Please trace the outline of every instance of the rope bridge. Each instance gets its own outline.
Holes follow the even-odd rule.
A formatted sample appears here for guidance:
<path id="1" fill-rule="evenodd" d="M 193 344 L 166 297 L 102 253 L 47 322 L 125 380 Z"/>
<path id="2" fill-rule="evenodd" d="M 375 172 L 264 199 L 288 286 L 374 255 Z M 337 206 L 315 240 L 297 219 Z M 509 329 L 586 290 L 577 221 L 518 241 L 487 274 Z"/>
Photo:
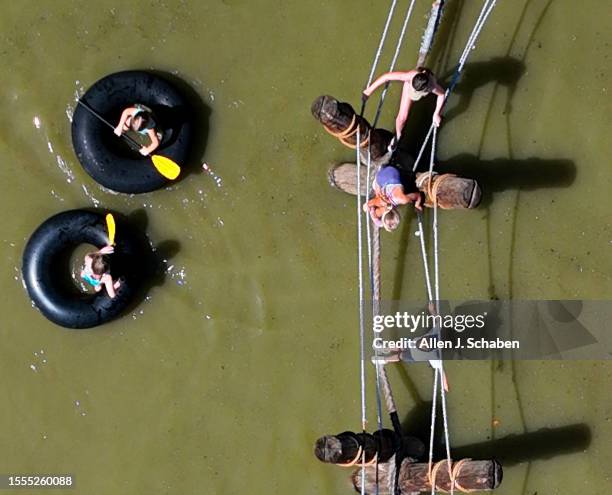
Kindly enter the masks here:
<path id="1" fill-rule="evenodd" d="M 438 488 L 436 482 L 439 471 L 445 464 L 450 482 L 449 493 L 471 491 L 461 486 L 457 479 L 467 459 L 453 463 L 451 458 L 446 396 L 448 389 L 442 359 L 429 361 L 434 370 L 428 469 L 427 473 L 432 495 Z M 365 298 L 363 252 L 364 237 L 361 205 L 363 201 L 361 181 L 362 152 L 367 146 L 366 161 L 366 184 L 369 190 L 373 172 L 370 148 L 370 132 L 362 141 L 360 121 L 365 111 L 366 102 L 364 101 L 359 115 L 343 132 L 329 132 L 345 144 L 348 137 L 356 136 L 356 145 L 349 145 L 356 150 L 356 169 L 357 199 L 356 203 L 357 223 L 358 278 L 361 400 L 361 423 L 364 434 L 367 426 L 366 397 L 365 342 Z M 431 139 L 429 171 L 430 196 L 433 202 L 432 230 L 433 234 L 433 285 L 431 279 L 421 211 L 417 213 L 417 218 L 421 252 L 424 269 L 426 290 L 431 310 L 438 315 L 440 296 L 438 214 L 437 196 L 432 188 L 437 140 L 437 128 L 432 122 L 413 167 L 415 172 Z M 378 228 L 372 228 L 371 222 L 366 218 L 367 259 L 373 317 L 380 313 L 381 276 L 380 236 Z M 379 352 L 375 349 L 377 418 L 378 428 L 382 431 L 382 407 L 381 391 L 395 431 L 401 437 L 401 428 L 392 391 L 385 368 L 380 359 Z M 473 49 L 483 27 L 496 4 L 496 0 L 484 0 L 482 8 L 453 74 L 450 84 L 445 93 L 444 105 L 457 84 L 470 53 Z M 423 64 L 430 50 L 441 19 L 445 0 L 435 0 L 432 6 L 428 23 L 423 36 L 417 62 L 418 67 Z M 446 459 L 433 464 L 434 429 L 435 431 L 438 387 L 440 391 L 446 450 Z M 366 88 L 371 83 L 388 35 L 389 26 L 394 15 L 397 0 L 392 0 L 381 37 L 368 77 Z M 410 0 L 389 69 L 392 73 L 399 56 L 408 24 L 414 9 L 415 0 Z M 365 495 L 366 475 L 366 466 L 373 463 L 378 467 L 377 456 L 366 463 L 362 448 L 350 465 L 361 465 L 361 493 Z M 389 83 L 387 81 L 380 96 L 371 128 L 375 128 L 381 113 Z M 396 473 L 392 481 L 392 493 L 398 493 L 397 477 L 400 472 L 396 465 Z M 379 488 L 377 476 L 376 483 L 376 494 Z"/>

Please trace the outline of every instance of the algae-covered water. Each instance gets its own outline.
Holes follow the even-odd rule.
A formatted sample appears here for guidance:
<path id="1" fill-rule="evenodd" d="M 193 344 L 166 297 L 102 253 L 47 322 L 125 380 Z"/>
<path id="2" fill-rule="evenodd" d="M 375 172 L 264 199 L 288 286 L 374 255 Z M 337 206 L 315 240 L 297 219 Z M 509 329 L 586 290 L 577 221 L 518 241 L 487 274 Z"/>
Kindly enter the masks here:
<path id="1" fill-rule="evenodd" d="M 0 105 L 1 310 L 0 391 L 0 474 L 72 473 L 77 487 L 56 493 L 109 494 L 351 493 L 348 471 L 319 463 L 311 452 L 317 436 L 360 428 L 355 226 L 354 200 L 328 187 L 325 172 L 332 162 L 351 160 L 354 154 L 328 136 L 310 115 L 310 103 L 324 93 L 357 105 L 387 12 L 388 2 L 263 0 L 90 2 L 62 0 L 3 2 L 0 20 L 0 62 L 3 66 Z M 486 194 L 479 210 L 440 213 L 442 294 L 443 298 L 611 299 L 612 231 L 610 220 L 610 88 L 609 9 L 595 0 L 500 0 L 474 51 L 439 137 L 439 159 L 447 169 L 480 179 Z M 612 472 L 612 363 L 605 361 L 529 363 L 452 362 L 446 366 L 452 388 L 448 401 L 452 442 L 462 456 L 495 456 L 504 463 L 505 477 L 498 494 L 608 494 Z M 22 251 L 29 235 L 43 220 L 59 211 L 84 207 L 108 208 L 136 218 L 167 259 L 166 271 L 135 311 L 94 331 L 68 331 L 49 322 L 30 304 L 20 274 Z M 149 69 L 182 79 L 198 97 L 198 157 L 183 180 L 166 189 L 135 197 L 103 191 L 81 168 L 71 147 L 70 120 L 76 96 L 106 74 L 125 69 Z M 408 210 L 400 233 L 383 235 L 383 295 L 387 298 L 423 298 L 423 272 Z M 451 0 L 429 66 L 449 74 L 479 13 L 480 1 Z M 389 369 L 400 414 L 426 440 L 429 432 L 417 420 L 431 399 L 431 370 L 425 365 L 404 365 Z M 412 67 L 430 1 L 418 2 L 399 61 L 402 68 Z M 380 123 L 391 129 L 400 90 L 393 86 Z M 411 118 L 406 147 L 427 115 L 424 102 Z M 394 44 L 407 2 L 401 2 L 390 31 Z M 380 67 L 388 67 L 393 47 L 387 46 Z M 374 396 L 369 388 L 370 420 L 374 429 Z"/>

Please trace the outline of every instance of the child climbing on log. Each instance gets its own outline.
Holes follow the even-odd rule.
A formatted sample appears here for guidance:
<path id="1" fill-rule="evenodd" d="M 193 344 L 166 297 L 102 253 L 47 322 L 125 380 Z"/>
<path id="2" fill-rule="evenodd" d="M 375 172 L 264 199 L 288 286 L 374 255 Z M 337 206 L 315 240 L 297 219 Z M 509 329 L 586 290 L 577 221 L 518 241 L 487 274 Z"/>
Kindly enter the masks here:
<path id="1" fill-rule="evenodd" d="M 120 120 L 114 131 L 117 136 L 121 136 L 123 132 L 132 131 L 149 138 L 150 142 L 149 146 L 142 146 L 139 151 L 143 156 L 147 156 L 152 152 L 159 147 L 161 138 L 161 132 L 156 131 L 156 122 L 151 109 L 144 105 L 136 103 L 134 106 L 126 108 L 122 113 Z"/>
<path id="2" fill-rule="evenodd" d="M 89 253 L 85 256 L 83 269 L 80 274 L 81 278 L 87 283 L 93 287 L 96 292 L 99 292 L 104 285 L 108 294 L 111 299 L 115 298 L 116 292 L 120 285 L 120 280 L 113 281 L 110 271 L 110 267 L 107 255 L 112 254 L 114 250 L 113 246 L 108 245 L 96 252 Z"/>
<path id="3" fill-rule="evenodd" d="M 390 233 L 398 227 L 400 220 L 400 215 L 396 208 L 401 205 L 413 203 L 416 209 L 422 212 L 422 197 L 420 192 L 416 192 L 405 193 L 404 186 L 401 181 L 400 172 L 398 168 L 391 165 L 387 165 L 379 170 L 373 182 L 374 198 L 365 203 L 363 207 L 369 214 L 374 224 L 378 227 L 382 227 Z"/>
<path id="4" fill-rule="evenodd" d="M 439 126 L 441 121 L 441 111 L 444 101 L 445 90 L 438 84 L 434 75 L 430 70 L 422 67 L 419 67 L 414 70 L 406 72 L 392 72 L 386 73 L 379 77 L 367 88 L 363 92 L 364 99 L 368 98 L 376 88 L 386 83 L 394 81 L 402 82 L 403 84 L 400 106 L 396 119 L 396 135 L 390 146 L 393 147 L 398 143 L 400 138 L 411 107 L 413 102 L 417 101 L 431 93 L 435 94 L 437 97 L 436 107 L 432 118 L 434 126 Z"/>

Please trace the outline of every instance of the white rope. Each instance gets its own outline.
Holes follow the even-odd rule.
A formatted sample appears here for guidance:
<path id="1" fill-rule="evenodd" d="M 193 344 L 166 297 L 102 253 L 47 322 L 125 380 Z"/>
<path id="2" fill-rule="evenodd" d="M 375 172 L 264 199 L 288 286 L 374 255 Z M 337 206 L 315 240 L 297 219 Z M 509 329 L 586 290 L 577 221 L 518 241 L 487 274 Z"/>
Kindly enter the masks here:
<path id="1" fill-rule="evenodd" d="M 450 450 L 450 439 L 448 421 L 447 407 L 446 402 L 446 392 L 444 386 L 440 387 L 440 388 L 443 417 L 443 420 L 446 449 L 447 462 L 449 477 L 451 480 L 450 494 L 453 495 L 454 493 L 455 483 L 452 474 L 452 460 Z M 444 379 L 442 375 L 443 371 L 442 369 L 435 370 L 437 376 L 439 375 L 441 379 Z"/>
<path id="2" fill-rule="evenodd" d="M 431 303 L 433 300 L 433 296 L 427 258 L 427 255 L 424 237 L 424 233 L 422 216 L 421 212 L 417 211 L 417 219 L 420 242 L 421 251 L 424 268 L 424 273 L 426 284 L 428 299 Z"/>
<path id="3" fill-rule="evenodd" d="M 459 73 L 461 72 L 470 52 L 475 46 L 476 41 L 487 19 L 495 6 L 497 0 L 485 0 L 483 7 L 470 36 L 459 63 L 460 67 Z"/>
<path id="4" fill-rule="evenodd" d="M 363 282 L 361 254 L 362 239 L 361 226 L 361 164 L 360 127 L 358 122 L 356 154 L 357 169 L 358 211 L 359 218 L 358 223 L 359 260 L 360 298 L 360 326 L 362 370 L 365 362 L 365 343 L 363 325 L 364 312 L 363 307 Z M 376 386 L 377 420 L 379 431 L 382 428 L 381 376 L 384 380 L 387 406 L 394 410 L 392 394 L 385 371 L 379 361 L 380 352 L 375 347 L 374 352 L 376 364 Z M 373 236 L 380 236 L 377 226 L 373 232 L 368 214 L 366 221 L 368 271 L 370 278 L 372 301 L 372 315 L 379 314 L 379 304 L 375 295 L 372 249 Z M 412 0 L 407 10 L 389 70 L 393 70 L 397 61 L 403 42 L 409 20 L 416 0 Z M 387 33 L 396 1 L 393 1 L 387 19 L 375 58 L 368 78 L 367 87 L 371 84 Z M 371 148 L 368 144 L 367 158 L 366 191 L 370 191 L 372 175 Z M 376 126 L 386 95 L 388 83 L 379 97 L 375 118 L 372 124 L 372 129 Z M 361 477 L 362 495 L 365 493 L 365 469 L 362 465 Z M 365 386 L 365 371 L 362 371 L 362 401 L 366 399 L 363 390 Z M 365 425 L 365 415 L 362 402 L 362 419 Z M 376 495 L 380 492 L 377 478 L 376 485 Z M 369 194 L 366 194 L 366 199 L 369 199 Z M 379 237 L 375 241 L 380 242 Z"/>
<path id="5" fill-rule="evenodd" d="M 365 432 L 367 422 L 366 409 L 365 357 L 365 322 L 363 270 L 363 243 L 361 173 L 361 144 L 360 125 L 358 124 L 356 140 L 356 159 L 358 253 L 360 362 L 362 428 Z M 435 368 L 431 420 L 429 463 L 430 473 L 433 460 L 433 444 L 435 428 L 438 380 L 442 380 L 441 395 L 448 467 L 450 476 L 452 464 L 450 456 L 450 446 L 443 367 L 441 363 L 440 368 Z M 470 53 L 473 48 L 483 26 L 496 3 L 496 0 L 485 0 L 484 4 L 457 66 L 451 84 L 445 93 L 444 102 L 445 104 L 458 79 Z M 434 238 L 434 268 L 436 313 L 439 309 L 439 267 L 437 202 L 434 197 L 434 208 L 433 230 Z M 417 215 L 421 248 L 429 302 L 434 300 L 429 272 L 423 226 L 422 215 L 419 211 Z M 432 149 L 430 157 L 430 181 L 432 180 L 437 134 L 436 128 L 432 123 L 413 167 L 415 171 L 432 134 Z M 370 85 L 379 60 L 397 0 L 393 0 L 369 76 L 367 85 Z M 389 71 L 393 70 L 398 57 L 406 30 L 415 2 L 412 0 L 408 8 Z M 371 281 L 373 281 L 372 239 L 369 218 L 367 218 L 368 267 Z M 377 399 L 379 407 L 379 429 L 381 424 L 380 413 L 380 375 L 384 372 L 377 360 L 376 369 Z M 381 94 L 372 127 L 375 127 L 381 112 L 388 88 L 387 82 Z M 371 150 L 368 145 L 368 152 L 366 182 L 366 191 L 370 189 L 371 171 Z M 365 495 L 365 466 L 362 462 L 361 477 L 361 494 Z M 431 494 L 435 493 L 435 481 L 431 488 Z M 373 297 L 373 311 L 378 310 Z M 454 483 L 451 483 L 451 494 L 454 494 Z M 378 479 L 376 489 L 378 494 Z M 377 229 L 374 235 L 378 235 Z"/>
<path id="6" fill-rule="evenodd" d="M 430 434 L 429 451 L 428 466 L 428 472 L 431 473 L 433 464 L 434 435 L 435 431 L 436 418 L 438 387 L 438 374 L 437 371 L 434 375 L 434 379 L 432 395 L 432 404 L 431 415 Z M 432 480 L 431 487 L 431 495 L 435 495 L 435 480 Z"/>
<path id="7" fill-rule="evenodd" d="M 475 25 L 469 37 L 458 63 L 457 67 L 454 72 L 451 83 L 445 92 L 443 107 L 441 111 L 443 111 L 449 96 L 453 90 L 464 68 L 466 62 L 486 21 L 496 4 L 496 0 L 485 0 Z M 413 166 L 415 172 L 435 126 L 432 122 Z"/>
<path id="8" fill-rule="evenodd" d="M 433 443 L 436 420 L 436 416 L 438 381 L 443 381 L 440 390 L 442 408 L 447 466 L 450 480 L 450 494 L 454 495 L 456 484 L 453 477 L 451 452 L 450 451 L 450 439 L 443 362 L 441 358 L 438 364 L 434 369 L 433 397 L 432 402 L 429 457 L 429 472 L 431 476 L 433 461 Z M 477 20 L 462 54 L 450 85 L 445 92 L 445 103 L 455 86 L 470 53 L 487 19 L 496 3 L 496 0 L 485 0 Z M 432 225 L 433 237 L 435 312 L 439 315 L 440 289 L 439 266 L 439 240 L 438 217 L 438 203 L 437 198 L 433 196 L 433 221 Z M 435 156 L 437 145 L 437 127 L 432 124 L 429 129 L 412 170 L 415 171 L 431 136 L 431 147 L 429 169 L 429 184 L 432 185 Z M 428 266 L 422 227 L 421 215 L 419 215 L 419 232 L 421 239 L 421 248 L 423 259 L 427 289 L 430 300 L 432 299 L 431 283 L 427 267 Z M 435 479 L 431 479 L 431 495 L 436 493 Z"/>
<path id="9" fill-rule="evenodd" d="M 408 23 L 411 17 L 416 0 L 411 0 L 406 13 L 400 34 L 392 60 L 388 72 L 392 72 L 394 69 L 402 46 Z M 375 117 L 372 124 L 373 129 L 376 126 L 381 113 L 383 103 L 389 86 L 389 81 L 384 86 L 383 90 L 381 94 Z"/>
<path id="10" fill-rule="evenodd" d="M 372 66 L 370 72 L 366 86 L 369 86 L 373 78 L 375 71 L 377 65 L 388 33 L 388 29 L 392 18 L 394 10 L 396 6 L 397 0 L 393 0 L 389 10 L 388 14 L 382 34 L 379 43 Z"/>
<path id="11" fill-rule="evenodd" d="M 432 197 L 431 199 L 434 204 L 434 210 L 432 230 L 433 230 L 434 271 L 434 281 L 435 293 L 434 291 L 436 309 L 436 313 L 439 313 L 440 290 L 439 275 L 439 260 L 438 237 L 438 204 L 437 197 Z M 437 127 L 434 126 L 432 138 L 432 146 L 430 156 L 429 181 L 429 187 L 430 191 L 433 190 L 433 172 L 435 156 L 435 152 L 437 143 Z"/>
<path id="12" fill-rule="evenodd" d="M 363 243 L 361 177 L 361 147 L 360 122 L 357 123 L 356 148 L 357 166 L 356 170 L 357 178 L 357 214 L 358 246 L 359 312 L 360 358 L 361 405 L 362 428 L 365 432 L 367 422 L 366 397 L 365 358 L 365 321 L 364 300 L 365 296 L 363 280 L 363 270 L 362 247 Z M 391 4 L 380 40 L 368 78 L 367 87 L 371 83 L 386 39 L 397 1 L 393 0 Z M 380 396 L 380 388 L 379 374 L 377 367 L 376 382 L 377 406 L 377 420 L 379 429 L 382 429 L 382 408 Z M 368 266 L 371 274 L 371 237 L 368 220 L 366 219 L 368 250 Z M 362 462 L 361 473 L 361 494 L 365 495 L 365 466 Z M 368 183 L 370 171 L 370 156 L 368 156 Z M 378 481 L 375 488 L 378 495 Z"/>

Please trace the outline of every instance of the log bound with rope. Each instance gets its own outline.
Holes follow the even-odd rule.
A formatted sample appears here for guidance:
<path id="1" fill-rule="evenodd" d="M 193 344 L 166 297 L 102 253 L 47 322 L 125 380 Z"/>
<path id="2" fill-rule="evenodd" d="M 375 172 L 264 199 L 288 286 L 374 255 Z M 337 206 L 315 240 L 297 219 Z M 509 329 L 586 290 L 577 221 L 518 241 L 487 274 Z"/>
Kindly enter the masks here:
<path id="1" fill-rule="evenodd" d="M 382 429 L 372 433 L 356 433 L 348 431 L 335 435 L 326 435 L 317 440 L 315 446 L 315 456 L 322 462 L 335 464 L 339 466 L 348 467 L 365 463 L 366 465 L 375 462 L 386 462 L 400 450 L 404 456 L 419 457 L 423 456 L 426 448 L 419 438 L 404 436 L 400 442 L 398 435 L 393 430 Z"/>
<path id="2" fill-rule="evenodd" d="M 480 202 L 482 194 L 481 188 L 476 180 L 457 176 L 453 174 L 439 174 L 433 172 L 433 181 L 431 181 L 429 172 L 416 173 L 416 184 L 418 188 L 425 196 L 425 206 L 432 207 L 437 199 L 439 208 L 446 209 L 472 209 L 477 207 Z M 357 195 L 355 163 L 342 163 L 331 167 L 328 174 L 328 179 L 331 186 L 339 190 L 352 195 Z M 367 197 L 368 191 L 366 180 L 367 168 L 361 165 L 361 194 Z"/>
<path id="3" fill-rule="evenodd" d="M 388 462 L 365 467 L 365 494 L 379 493 L 381 495 L 397 493 L 401 495 L 416 495 L 421 492 L 431 492 L 432 482 L 435 486 L 435 490 L 442 492 L 451 492 L 451 488 L 456 493 L 467 493 L 492 490 L 500 485 L 503 474 L 501 465 L 495 460 L 474 460 L 468 459 L 452 462 L 450 470 L 446 459 L 439 461 L 431 466 L 427 463 L 420 463 L 411 458 L 405 458 L 399 467 L 399 476 L 396 472 L 395 458 L 391 458 Z M 352 478 L 353 485 L 357 491 L 362 491 L 362 484 L 361 469 L 354 471 Z M 397 490 L 393 489 L 397 479 Z"/>
<path id="4" fill-rule="evenodd" d="M 312 114 L 324 127 L 327 132 L 339 139 L 341 143 L 350 148 L 355 149 L 357 145 L 357 135 L 358 129 L 360 134 L 360 146 L 362 153 L 366 153 L 369 146 L 371 153 L 371 160 L 375 162 L 383 158 L 387 153 L 387 148 L 394 134 L 385 129 L 372 128 L 368 121 L 358 115 L 350 104 L 339 101 L 331 96 L 324 95 L 317 98 L 313 103 L 311 107 Z"/>

